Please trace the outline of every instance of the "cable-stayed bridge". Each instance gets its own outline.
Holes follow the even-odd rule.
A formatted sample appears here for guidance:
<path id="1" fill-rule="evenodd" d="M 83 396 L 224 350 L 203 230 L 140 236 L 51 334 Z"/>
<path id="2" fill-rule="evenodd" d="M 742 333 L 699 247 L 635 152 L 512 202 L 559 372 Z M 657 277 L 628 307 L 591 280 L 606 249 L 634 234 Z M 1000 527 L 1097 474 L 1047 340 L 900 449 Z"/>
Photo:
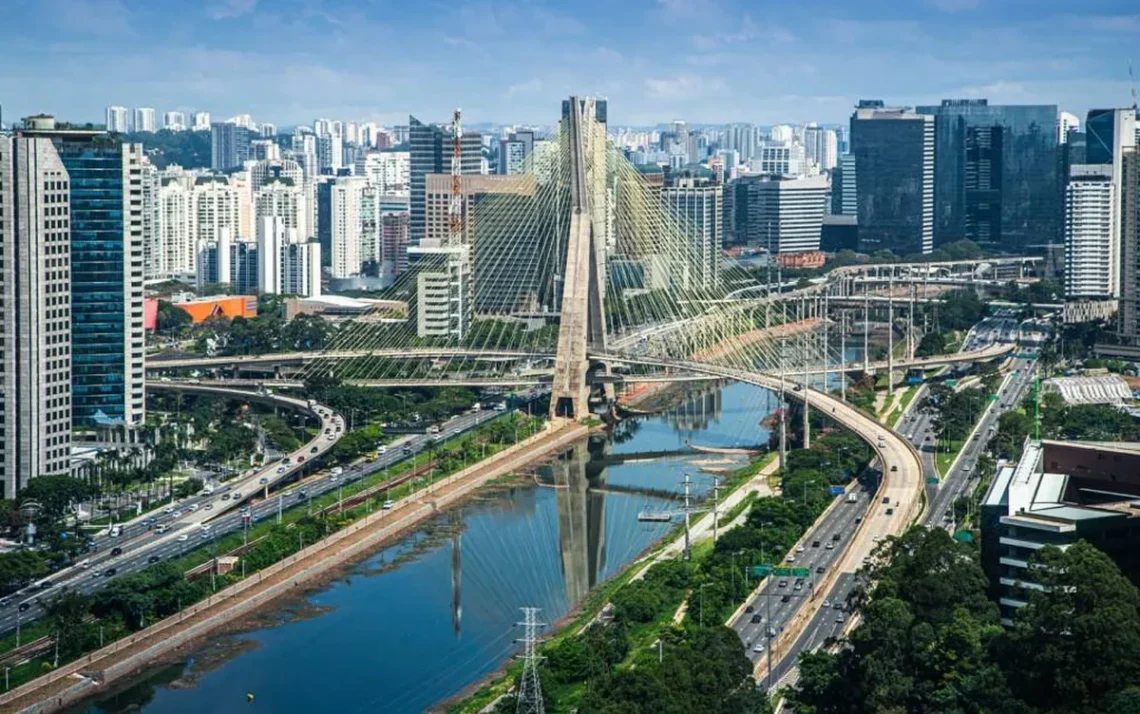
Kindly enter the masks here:
<path id="1" fill-rule="evenodd" d="M 425 234 L 409 254 L 413 262 L 384 293 L 384 306 L 343 325 L 325 352 L 152 360 L 147 370 L 214 369 L 230 376 L 290 386 L 322 378 L 370 386 L 550 384 L 552 417 L 583 418 L 594 405 L 613 400 L 615 383 L 723 378 L 726 370 L 806 382 L 814 375 L 855 371 L 898 370 L 996 358 L 1000 350 L 924 359 L 913 357 L 919 336 L 914 320 L 915 300 L 867 299 L 860 324 L 855 291 L 878 282 L 957 279 L 965 275 L 996 281 L 1000 261 L 935 264 L 924 266 L 844 267 L 825 280 L 789 290 L 777 266 L 764 273 L 725 261 L 720 253 L 724 197 L 720 186 L 699 176 L 677 178 L 666 188 L 660 174 L 644 173 L 606 139 L 605 106 L 587 97 L 564 100 L 559 130 L 550 140 L 537 143 L 521 175 L 465 176 L 457 186 L 462 207 L 461 231 L 448 221 L 457 195 L 426 195 Z M 852 358 L 847 347 L 865 347 L 874 317 L 905 342 L 903 355 L 892 349 L 886 361 Z"/>

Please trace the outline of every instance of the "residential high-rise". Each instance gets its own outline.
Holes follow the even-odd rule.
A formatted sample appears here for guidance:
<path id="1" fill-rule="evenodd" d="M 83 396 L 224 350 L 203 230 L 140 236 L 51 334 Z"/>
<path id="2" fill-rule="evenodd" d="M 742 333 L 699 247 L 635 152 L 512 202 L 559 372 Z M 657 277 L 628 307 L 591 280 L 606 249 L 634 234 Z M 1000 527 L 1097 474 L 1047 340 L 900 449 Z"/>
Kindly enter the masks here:
<path id="1" fill-rule="evenodd" d="M 206 243 L 217 243 L 225 230 L 231 241 L 236 241 L 240 235 L 240 200 L 238 190 L 230 185 L 223 176 L 199 177 L 193 189 L 191 210 L 193 215 L 192 222 L 194 229 L 194 246 L 198 247 Z"/>
<path id="2" fill-rule="evenodd" d="M 211 126 L 211 169 L 218 171 L 223 171 L 239 167 L 249 158 L 250 136 L 250 129 L 231 122 L 216 123 Z"/>
<path id="3" fill-rule="evenodd" d="M 175 111 L 164 112 L 163 119 L 163 128 L 172 131 L 182 131 L 187 129 L 187 120 L 185 112 Z"/>
<path id="4" fill-rule="evenodd" d="M 390 264 L 393 276 L 397 276 L 407 271 L 409 264 L 407 250 L 409 243 L 409 215 L 406 211 L 397 213 L 381 213 L 381 234 L 380 259 L 382 263 Z"/>
<path id="5" fill-rule="evenodd" d="M 934 210 L 935 122 L 933 116 L 920 114 L 901 108 L 887 108 L 878 100 L 862 100 L 851 118 L 851 146 L 856 168 L 858 243 L 860 252 L 873 253 L 880 250 L 890 250 L 899 255 L 931 253 L 933 246 Z"/>
<path id="6" fill-rule="evenodd" d="M 1119 297 L 1119 247 L 1116 243 L 1117 231 L 1112 227 L 1117 218 L 1112 211 L 1115 207 L 1112 166 L 1079 164 L 1071 167 L 1071 175 L 1065 191 L 1065 265 L 1064 280 L 1066 300 L 1105 300 Z"/>
<path id="7" fill-rule="evenodd" d="M 1021 251 L 1035 245 L 1060 244 L 1062 235 L 1061 178 L 1058 173 L 1056 119 L 1056 105 L 991 105 L 984 99 L 947 99 L 937 106 L 919 106 L 916 112 L 935 117 L 935 245 L 966 238 L 977 242 L 988 250 Z"/>
<path id="8" fill-rule="evenodd" d="M 836 132 L 832 129 L 821 128 L 810 123 L 804 130 L 804 145 L 807 158 L 815 163 L 819 170 L 828 171 L 835 167 L 838 159 L 838 144 Z"/>
<path id="9" fill-rule="evenodd" d="M 195 112 L 192 116 L 192 131 L 211 131 L 211 126 L 210 116 L 209 112 Z"/>
<path id="10" fill-rule="evenodd" d="M 193 194 L 180 182 L 165 178 L 159 190 L 159 214 L 158 245 L 153 278 L 168 279 L 178 276 L 195 274 L 198 243 L 196 222 L 197 210 L 197 201 L 192 199 Z"/>
<path id="11" fill-rule="evenodd" d="M 1114 152 L 1113 176 L 1114 188 L 1120 187 L 1119 198 L 1115 201 L 1114 209 L 1120 209 L 1113 216 L 1113 225 L 1119 228 L 1121 247 L 1121 281 L 1118 320 L 1118 331 L 1121 342 L 1135 348 L 1140 346 L 1140 147 L 1118 144 Z"/>
<path id="12" fill-rule="evenodd" d="M 160 200 L 161 178 L 158 169 L 144 155 L 141 171 L 141 186 L 143 226 L 142 242 L 143 248 L 143 270 L 144 280 L 151 280 L 157 277 L 159 273 L 161 246 L 161 204 Z"/>
<path id="13" fill-rule="evenodd" d="M 723 237 L 723 186 L 712 184 L 708 179 L 680 178 L 673 185 L 664 187 L 661 191 L 661 200 L 670 217 L 685 231 L 686 239 L 685 248 L 687 255 L 672 277 L 675 286 L 683 290 L 713 290 L 719 285 Z"/>
<path id="14" fill-rule="evenodd" d="M 749 161 L 749 170 L 753 173 L 768 175 L 795 176 L 806 175 L 807 171 L 805 151 L 803 145 L 790 143 L 780 144 L 767 143 L 760 146 L 757 150 L 755 157 Z"/>
<path id="15" fill-rule="evenodd" d="M 1079 131 L 1080 127 L 1080 119 L 1075 115 L 1066 111 L 1062 111 L 1058 113 L 1057 118 L 1058 144 L 1065 144 L 1068 140 L 1069 131 Z"/>
<path id="16" fill-rule="evenodd" d="M 130 131 L 130 112 L 126 107 L 120 106 L 108 106 L 106 109 L 105 125 L 108 132 L 126 133 Z"/>
<path id="17" fill-rule="evenodd" d="M 447 338 L 461 341 L 470 329 L 472 310 L 470 287 L 473 281 L 469 273 L 471 268 L 470 245 L 460 244 L 456 245 L 416 245 L 408 247 L 407 252 L 412 265 L 411 269 L 416 271 L 416 284 L 415 309 L 417 325 L 417 336 Z"/>
<path id="18" fill-rule="evenodd" d="M 12 499 L 33 477 L 68 473 L 71 442 L 72 401 L 70 194 L 69 175 L 50 139 L 0 136 L 0 246 L 3 256 L 0 266 L 0 422 L 0 499 Z"/>
<path id="19" fill-rule="evenodd" d="M 134 108 L 133 115 L 133 131 L 138 132 L 155 132 L 157 128 L 156 123 L 155 109 L 148 107 Z"/>
<path id="20" fill-rule="evenodd" d="M 262 137 L 269 138 L 273 137 L 277 135 L 277 126 L 271 123 L 265 122 L 260 125 L 259 132 Z"/>
<path id="21" fill-rule="evenodd" d="M 279 145 L 271 140 L 267 139 L 255 139 L 250 142 L 250 146 L 248 160 L 253 161 L 273 161 L 280 160 L 281 154 Z"/>
<path id="22" fill-rule="evenodd" d="M 293 159 L 283 158 L 284 159 L 260 161 L 252 166 L 250 170 L 250 182 L 251 192 L 255 195 L 264 186 L 276 181 L 280 181 L 286 185 L 290 184 L 300 190 L 305 182 L 305 174 L 299 163 Z"/>
<path id="23" fill-rule="evenodd" d="M 257 222 L 257 241 L 258 287 L 260 294 L 281 294 L 283 250 L 285 246 L 297 242 L 296 228 L 287 227 L 285 219 L 275 216 L 262 216 Z"/>
<path id="24" fill-rule="evenodd" d="M 316 140 L 317 171 L 322 174 L 334 175 L 343 165 L 343 145 L 341 137 L 329 134 L 318 136 Z"/>
<path id="25" fill-rule="evenodd" d="M 354 175 L 365 177 L 380 194 L 408 194 L 410 177 L 410 153 L 405 151 L 369 151 L 358 159 L 354 167 Z"/>
<path id="26" fill-rule="evenodd" d="M 259 188 L 254 197 L 254 220 L 259 230 L 264 218 L 275 218 L 281 221 L 284 228 L 294 231 L 297 237 L 292 241 L 305 240 L 304 222 L 308 212 L 304 192 L 288 179 L 277 179 Z"/>
<path id="27" fill-rule="evenodd" d="M 418 244 L 425 236 L 425 217 L 426 179 L 429 174 L 450 174 L 453 149 L 450 129 L 423 124 L 414 117 L 409 117 L 410 158 L 409 162 L 410 198 L 410 236 L 412 244 Z M 470 175 L 481 173 L 482 157 L 482 136 L 476 132 L 464 131 L 461 140 L 461 174 Z"/>
<path id="28" fill-rule="evenodd" d="M 109 438 L 131 437 L 145 419 L 143 293 L 144 286 L 143 245 L 144 226 L 142 185 L 143 145 L 124 143 L 101 131 L 56 129 L 52 117 L 39 117 L 22 131 L 25 135 L 50 139 L 69 175 L 71 240 L 72 429 L 105 429 Z"/>
<path id="29" fill-rule="evenodd" d="M 730 184 L 729 189 L 733 194 L 731 218 L 736 242 L 765 249 L 771 255 L 816 251 L 820 249 L 823 216 L 826 211 L 828 178 L 824 176 L 801 178 L 774 176 L 743 176 Z"/>
<path id="30" fill-rule="evenodd" d="M 1109 164 L 1118 165 L 1122 147 L 1135 146 L 1136 120 L 1136 113 L 1133 109 L 1119 108 L 1115 109 L 1090 109 L 1087 115 L 1085 130 L 1086 138 L 1086 164 Z"/>
<path id="31" fill-rule="evenodd" d="M 362 231 L 363 226 L 362 213 L 363 194 L 368 182 L 362 177 L 345 176 L 325 181 L 318 186 L 319 224 L 322 248 L 326 246 L 330 253 L 332 278 L 346 278 L 360 275 L 363 264 Z"/>
<path id="32" fill-rule="evenodd" d="M 319 242 L 312 240 L 283 245 L 282 251 L 280 293 L 286 295 L 295 295 L 305 297 L 319 297 L 321 293 L 321 255 Z"/>
<path id="33" fill-rule="evenodd" d="M 497 174 L 519 174 L 525 170 L 525 162 L 534 150 L 535 134 L 532 130 L 521 130 L 512 133 L 507 137 L 500 140 Z"/>
<path id="34" fill-rule="evenodd" d="M 741 162 L 746 163 L 753 158 L 756 152 L 756 127 L 750 124 L 739 124 L 726 127 L 725 134 L 725 150 L 736 151 Z"/>

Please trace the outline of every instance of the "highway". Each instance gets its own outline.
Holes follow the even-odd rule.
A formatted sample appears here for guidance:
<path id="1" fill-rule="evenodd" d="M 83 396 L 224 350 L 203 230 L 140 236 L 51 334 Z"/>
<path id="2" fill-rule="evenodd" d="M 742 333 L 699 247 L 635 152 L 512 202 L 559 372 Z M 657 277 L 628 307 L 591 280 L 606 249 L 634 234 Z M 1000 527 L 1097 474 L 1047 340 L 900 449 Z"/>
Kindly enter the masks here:
<path id="1" fill-rule="evenodd" d="M 291 503 L 286 501 L 284 491 L 263 500 L 255 497 L 265 493 L 266 488 L 297 474 L 297 467 L 277 474 L 278 464 L 273 464 L 236 483 L 224 492 L 220 489 L 212 496 L 199 495 L 176 503 L 174 513 L 155 513 L 158 525 L 165 525 L 168 530 L 162 534 L 147 529 L 146 516 L 135 519 L 119 537 L 100 536 L 97 540 L 98 551 L 89 557 L 89 567 L 74 566 L 51 576 L 52 588 L 40 591 L 27 588 L 6 598 L 8 604 L 0 610 L 0 634 L 6 634 L 43 614 L 39 599 L 56 595 L 65 587 L 86 594 L 92 593 L 114 578 L 138 571 L 163 560 L 178 558 L 197 547 L 209 545 L 213 539 L 238 531 L 243 527 L 243 516 L 234 510 L 238 501 L 250 501 L 252 522 L 258 522 L 302 501 L 302 493 L 310 500 L 342 485 L 368 476 L 428 449 L 434 438 L 425 434 L 411 436 L 371 461 L 346 467 L 340 477 L 323 476 L 291 489 Z M 448 439 L 504 413 L 491 408 L 458 416 L 442 424 L 439 439 Z M 318 405 L 332 429 L 344 425 L 341 417 Z M 333 445 L 322 432 L 318 439 L 322 452 Z M 310 444 L 293 454 L 309 456 Z M 113 548 L 122 548 L 122 553 L 112 556 Z M 262 478 L 273 479 L 266 484 L 258 483 Z M 198 504 L 198 510 L 189 511 L 192 504 Z M 232 494 L 241 492 L 241 499 L 235 499 Z M 210 528 L 204 531 L 202 524 L 207 522 Z"/>
<path id="2" fill-rule="evenodd" d="M 951 508 L 955 500 L 966 493 L 973 483 L 973 468 L 977 458 L 985 448 L 990 430 L 1002 412 L 1017 405 L 1033 381 L 1035 359 L 1015 357 L 1013 369 L 1018 373 L 1003 381 L 998 399 L 990 404 L 975 432 L 979 436 L 969 440 L 955 466 L 938 485 L 925 485 L 929 507 L 923 519 L 925 525 L 931 526 L 940 522 L 946 527 L 953 528 L 953 521 L 943 519 L 947 508 Z M 863 560 L 852 557 L 848 562 L 855 563 L 855 568 L 844 568 L 833 585 L 824 595 L 825 606 L 821 607 L 793 644 L 773 653 L 773 661 L 778 661 L 772 672 L 771 682 L 774 687 L 795 668 L 800 653 L 824 646 L 842 634 L 848 614 L 846 603 L 858 581 L 855 570 Z M 923 449 L 933 415 L 917 409 L 919 403 L 911 402 L 912 408 L 899 424 L 899 432 L 910 440 L 922 456 L 924 477 L 935 475 L 932 452 Z M 1016 319 L 986 318 L 972 331 L 963 346 L 963 350 L 977 350 L 994 343 L 1012 343 L 1016 341 Z M 855 516 L 849 505 L 841 502 L 817 530 L 825 535 L 830 532 L 844 531 Z M 808 592 L 794 593 L 785 610 L 779 608 L 784 593 L 777 587 L 772 602 L 777 632 Z M 732 624 L 749 646 L 749 657 L 756 661 L 768 655 L 751 651 L 758 641 L 756 634 L 767 634 L 767 623 L 761 633 L 755 628 L 742 630 L 738 621 Z M 810 548 L 804 553 L 806 565 L 811 560 L 813 571 L 820 563 L 833 568 L 833 558 L 815 556 Z M 766 615 L 760 604 L 766 605 L 766 591 L 753 601 L 754 614 Z M 859 510 L 867 508 L 865 494 L 860 492 Z M 821 537 L 813 533 L 808 539 L 808 544 Z M 752 614 L 739 619 L 751 624 Z"/>

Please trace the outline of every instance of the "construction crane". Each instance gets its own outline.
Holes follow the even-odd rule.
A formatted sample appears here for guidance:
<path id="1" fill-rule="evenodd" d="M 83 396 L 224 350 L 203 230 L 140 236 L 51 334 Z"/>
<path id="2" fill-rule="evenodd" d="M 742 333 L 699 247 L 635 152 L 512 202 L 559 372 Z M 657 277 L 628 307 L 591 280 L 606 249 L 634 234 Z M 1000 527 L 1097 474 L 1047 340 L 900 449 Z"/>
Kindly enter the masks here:
<path id="1" fill-rule="evenodd" d="M 448 238 L 448 245 L 454 247 L 463 244 L 462 227 L 463 195 L 462 182 L 462 139 L 461 110 L 457 108 L 453 111 L 452 134 L 453 143 L 452 150 L 451 173 L 452 182 L 448 214 L 449 223 Z"/>

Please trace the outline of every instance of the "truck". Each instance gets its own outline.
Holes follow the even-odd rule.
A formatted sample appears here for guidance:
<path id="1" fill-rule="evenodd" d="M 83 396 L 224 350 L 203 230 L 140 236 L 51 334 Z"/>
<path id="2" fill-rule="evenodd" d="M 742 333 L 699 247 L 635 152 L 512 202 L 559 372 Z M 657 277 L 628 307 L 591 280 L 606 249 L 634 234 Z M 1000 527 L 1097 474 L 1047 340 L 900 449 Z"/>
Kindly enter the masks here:
<path id="1" fill-rule="evenodd" d="M 856 503 L 858 500 L 858 495 L 855 491 L 847 492 L 846 501 L 848 503 Z"/>

